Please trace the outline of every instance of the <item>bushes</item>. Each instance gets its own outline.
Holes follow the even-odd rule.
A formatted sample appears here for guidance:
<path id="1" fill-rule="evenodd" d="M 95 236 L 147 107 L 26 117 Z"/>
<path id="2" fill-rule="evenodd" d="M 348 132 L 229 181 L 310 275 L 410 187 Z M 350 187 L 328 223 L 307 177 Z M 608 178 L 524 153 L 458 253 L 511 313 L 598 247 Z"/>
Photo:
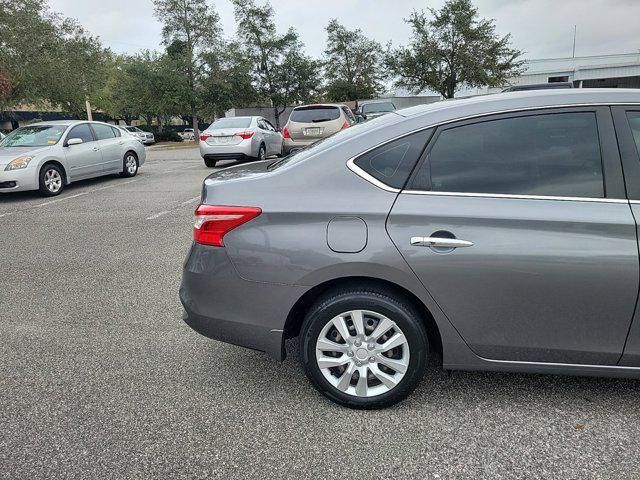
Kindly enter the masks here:
<path id="1" fill-rule="evenodd" d="M 181 136 L 177 132 L 173 131 L 163 131 L 161 132 L 157 132 L 154 134 L 156 142 L 182 142 L 183 140 Z"/>

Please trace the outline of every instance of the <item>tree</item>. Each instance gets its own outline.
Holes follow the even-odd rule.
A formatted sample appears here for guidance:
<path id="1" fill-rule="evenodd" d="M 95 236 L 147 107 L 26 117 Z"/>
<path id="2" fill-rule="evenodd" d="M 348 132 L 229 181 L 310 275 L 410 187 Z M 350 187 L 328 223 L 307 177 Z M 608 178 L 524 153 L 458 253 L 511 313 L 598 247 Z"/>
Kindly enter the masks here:
<path id="1" fill-rule="evenodd" d="M 408 88 L 415 93 L 428 89 L 436 91 L 446 98 L 453 98 L 456 92 L 461 86 L 474 87 L 495 87 L 504 85 L 509 77 L 519 74 L 522 69 L 523 61 L 518 60 L 522 53 L 518 50 L 510 47 L 511 35 L 500 37 L 496 34 L 494 20 L 478 19 L 478 11 L 469 0 L 448 0 L 441 10 L 429 9 L 432 18 L 428 19 L 424 11 L 414 11 L 407 21 L 413 30 L 411 45 L 407 48 L 390 49 L 387 58 L 387 63 L 392 73 L 398 76 L 395 85 Z"/>
<path id="2" fill-rule="evenodd" d="M 203 54 L 204 70 L 200 94 L 202 102 L 201 114 L 206 117 L 218 117 L 223 116 L 225 111 L 231 108 L 247 106 L 259 101 L 260 97 L 252 82 L 252 62 L 245 56 L 239 43 L 231 41 L 218 44 L 214 50 Z"/>
<path id="3" fill-rule="evenodd" d="M 253 82 L 261 96 L 269 100 L 273 108 L 277 127 L 280 127 L 280 117 L 288 105 L 309 101 L 316 96 L 321 85 L 320 63 L 303 54 L 304 47 L 295 30 L 291 28 L 284 34 L 278 34 L 275 26 L 273 9 L 269 3 L 259 6 L 252 0 L 232 0 L 238 27 L 238 36 L 243 42 L 245 53 L 253 65 Z"/>
<path id="4" fill-rule="evenodd" d="M 332 19 L 326 28 L 328 38 L 325 53 L 325 75 L 327 82 L 327 96 L 334 101 L 357 101 L 358 99 L 375 97 L 384 92 L 385 88 L 383 83 L 386 76 L 382 47 L 378 42 L 371 40 L 362 34 L 361 29 L 349 30 L 339 23 L 336 19 Z"/>
<path id="5" fill-rule="evenodd" d="M 40 0 L 0 0 L 0 69 L 3 85 L 0 97 L 0 109 L 26 103 L 46 107 L 60 106 L 64 110 L 78 116 L 84 113 L 85 100 L 95 94 L 104 85 L 103 69 L 110 55 L 109 51 L 104 49 L 96 38 L 91 36 L 74 21 L 53 13 Z"/>
<path id="6" fill-rule="evenodd" d="M 198 136 L 198 121 L 197 117 L 198 105 L 197 89 L 202 71 L 199 56 L 210 45 L 215 44 L 220 35 L 219 16 L 210 4 L 186 0 L 154 0 L 155 10 L 155 15 L 163 24 L 162 34 L 165 45 L 177 45 L 176 41 L 181 42 L 184 47 L 182 51 L 184 66 L 184 73 L 189 89 L 188 98 L 193 128 Z"/>

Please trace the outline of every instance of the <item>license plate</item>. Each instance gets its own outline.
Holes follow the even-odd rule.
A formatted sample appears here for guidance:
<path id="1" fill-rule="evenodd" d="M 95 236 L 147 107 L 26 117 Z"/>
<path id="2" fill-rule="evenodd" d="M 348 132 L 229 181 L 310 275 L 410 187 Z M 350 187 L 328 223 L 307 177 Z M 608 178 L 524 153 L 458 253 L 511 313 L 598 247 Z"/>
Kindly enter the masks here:
<path id="1" fill-rule="evenodd" d="M 217 137 L 212 137 L 215 144 L 230 144 L 234 142 L 234 136 L 221 136 Z"/>
<path id="2" fill-rule="evenodd" d="M 322 132 L 322 128 L 316 127 L 312 128 L 307 128 L 304 130 L 304 134 L 309 136 L 316 135 L 320 135 Z"/>

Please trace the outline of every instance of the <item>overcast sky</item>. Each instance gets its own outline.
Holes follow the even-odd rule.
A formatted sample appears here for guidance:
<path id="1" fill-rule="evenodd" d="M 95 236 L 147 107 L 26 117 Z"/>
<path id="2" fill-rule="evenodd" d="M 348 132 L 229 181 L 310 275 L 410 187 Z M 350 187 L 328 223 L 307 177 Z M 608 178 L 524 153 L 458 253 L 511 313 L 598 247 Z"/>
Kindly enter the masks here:
<path id="1" fill-rule="evenodd" d="M 572 56 L 573 26 L 577 25 L 576 56 L 603 54 L 640 52 L 640 0 L 476 0 L 481 16 L 496 19 L 497 31 L 502 34 L 512 33 L 514 46 L 525 51 L 525 58 L 543 58 Z M 277 27 L 284 32 L 290 25 L 296 28 L 305 44 L 307 52 L 314 56 L 322 56 L 326 39 L 324 28 L 330 19 L 335 17 L 349 28 L 359 27 L 369 36 L 384 44 L 390 40 L 396 45 L 407 43 L 410 32 L 403 20 L 414 9 L 423 9 L 429 6 L 439 8 L 445 0 L 279 0 L 271 2 L 275 7 Z M 52 9 L 77 20 L 94 35 L 100 36 L 104 44 L 119 52 L 133 52 L 146 48 L 160 48 L 160 26 L 154 17 L 152 0 L 48 0 Z M 204 8 L 205 3 L 215 6 L 227 36 L 235 36 L 235 23 L 230 0 L 194 0 Z"/>

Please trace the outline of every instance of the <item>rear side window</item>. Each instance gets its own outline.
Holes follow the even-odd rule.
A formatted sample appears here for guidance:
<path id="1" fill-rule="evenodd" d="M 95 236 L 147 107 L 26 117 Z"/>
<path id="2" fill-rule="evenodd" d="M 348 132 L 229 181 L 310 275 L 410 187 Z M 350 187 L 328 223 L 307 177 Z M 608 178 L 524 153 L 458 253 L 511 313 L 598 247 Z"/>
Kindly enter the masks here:
<path id="1" fill-rule="evenodd" d="M 357 166 L 376 179 L 391 187 L 400 189 L 404 186 L 420 156 L 433 130 L 429 129 L 412 134 L 392 141 L 363 154 L 354 161 Z"/>
<path id="2" fill-rule="evenodd" d="M 113 131 L 115 137 L 121 137 L 121 131 L 118 129 L 114 127 L 111 127 Z"/>
<path id="3" fill-rule="evenodd" d="M 588 112 L 535 115 L 488 121 L 447 129 L 439 135 L 425 163 L 416 178 L 415 188 L 443 192 L 454 192 L 604 198 L 603 168 L 595 113 Z"/>
<path id="4" fill-rule="evenodd" d="M 84 123 L 86 124 L 81 124 L 77 126 L 73 127 L 67 136 L 67 139 L 78 138 L 82 139 L 84 143 L 93 142 L 94 140 L 93 134 L 89 125 L 90 124 Z"/>
<path id="5" fill-rule="evenodd" d="M 110 126 L 106 125 L 98 124 L 92 124 L 92 126 L 96 135 L 97 140 L 107 140 L 115 137 L 113 130 Z"/>
<path id="6" fill-rule="evenodd" d="M 640 112 L 627 112 L 628 121 L 632 131 L 638 153 L 640 154 Z"/>
<path id="7" fill-rule="evenodd" d="M 340 117 L 340 110 L 338 107 L 324 106 L 310 106 L 293 109 L 289 121 L 300 123 L 317 123 L 336 120 Z"/>

